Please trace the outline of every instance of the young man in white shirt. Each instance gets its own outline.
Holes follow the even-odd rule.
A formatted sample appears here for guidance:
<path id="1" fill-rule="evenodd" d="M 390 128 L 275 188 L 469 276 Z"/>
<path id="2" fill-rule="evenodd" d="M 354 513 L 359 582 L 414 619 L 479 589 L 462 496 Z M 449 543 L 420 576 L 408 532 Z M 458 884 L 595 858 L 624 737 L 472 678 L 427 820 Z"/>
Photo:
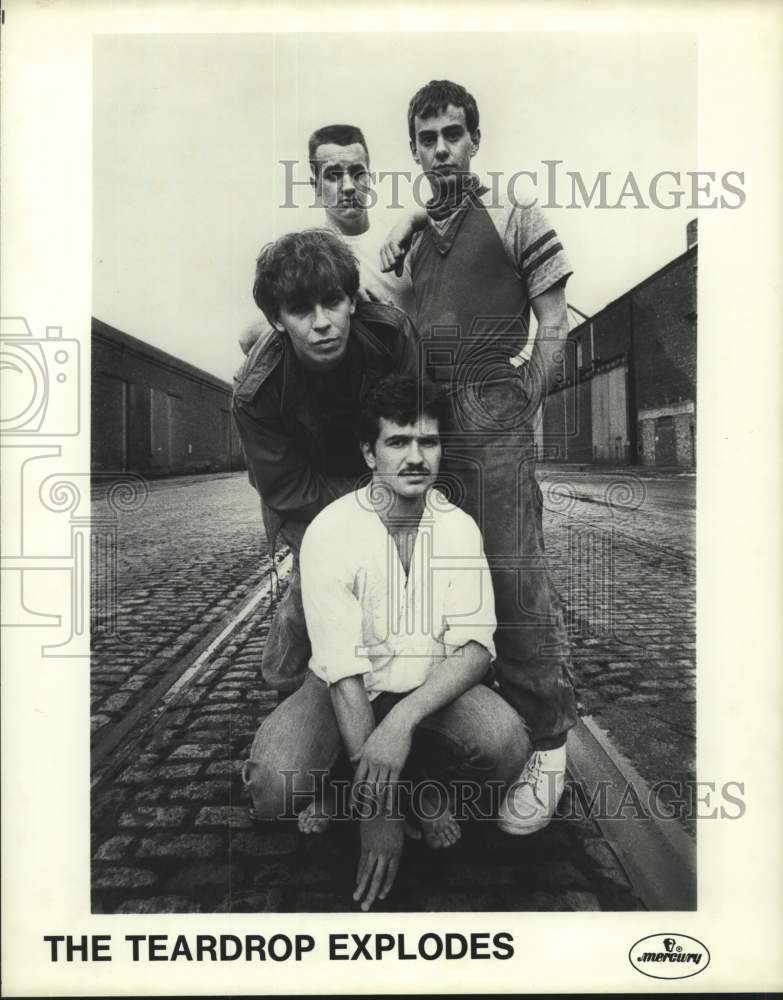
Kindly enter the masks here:
<path id="1" fill-rule="evenodd" d="M 404 219 L 397 219 L 377 205 L 371 210 L 368 206 L 372 203 L 369 149 L 361 129 L 353 125 L 335 124 L 316 129 L 308 138 L 308 152 L 315 207 L 323 210 L 323 214 L 309 212 L 305 217 L 307 227 L 324 227 L 338 235 L 349 248 L 356 259 L 360 274 L 360 293 L 371 300 L 394 306 L 410 316 L 414 307 L 413 287 L 409 274 L 400 267 L 396 275 L 381 270 L 381 249 L 385 244 L 388 231 L 396 221 L 402 233 L 409 233 L 414 225 L 413 219 L 422 215 L 410 209 L 396 212 Z M 244 355 L 248 354 L 256 340 L 269 328 L 268 322 L 258 319 L 245 327 L 238 341 Z"/>
<path id="2" fill-rule="evenodd" d="M 306 682 L 261 725 L 243 772 L 257 818 L 271 819 L 298 813 L 300 830 L 317 833 L 325 824 L 329 810 L 314 775 L 330 770 L 343 747 L 354 767 L 354 792 L 372 792 L 377 808 L 359 817 L 361 852 L 354 898 L 365 910 L 388 894 L 396 877 L 404 842 L 404 817 L 388 793 L 402 777 L 413 779 L 412 807 L 430 847 L 448 847 L 459 838 L 458 822 L 437 796 L 453 794 L 458 783 L 472 782 L 475 788 L 506 784 L 515 777 L 531 750 L 526 729 L 518 714 L 485 683 L 495 652 L 493 640 L 496 624 L 491 581 L 477 524 L 433 486 L 441 460 L 440 434 L 449 409 L 440 390 L 407 376 L 389 376 L 372 387 L 365 401 L 359 438 L 372 478 L 370 484 L 332 503 L 315 518 L 305 534 L 301 554 L 304 607 L 313 650 Z"/>
<path id="3" fill-rule="evenodd" d="M 378 204 L 372 208 L 370 162 L 368 147 L 362 131 L 354 125 L 337 124 L 319 128 L 308 139 L 308 153 L 316 204 L 323 208 L 326 226 L 339 235 L 352 251 L 359 264 L 361 288 L 374 299 L 399 308 L 410 315 L 414 307 L 413 287 L 408 273 L 394 274 L 381 271 L 381 249 L 385 242 L 388 230 L 396 220 Z M 411 211 L 400 209 L 396 214 L 405 216 L 406 224 L 411 225 Z"/>

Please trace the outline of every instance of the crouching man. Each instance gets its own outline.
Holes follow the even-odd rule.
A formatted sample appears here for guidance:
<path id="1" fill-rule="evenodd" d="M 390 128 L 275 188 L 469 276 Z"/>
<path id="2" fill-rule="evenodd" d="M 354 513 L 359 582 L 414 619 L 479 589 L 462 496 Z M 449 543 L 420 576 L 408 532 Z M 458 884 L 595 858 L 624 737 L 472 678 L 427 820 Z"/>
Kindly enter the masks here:
<path id="1" fill-rule="evenodd" d="M 371 789 L 382 807 L 359 818 L 361 850 L 354 897 L 365 910 L 391 890 L 403 852 L 405 815 L 390 792 L 402 778 L 415 791 L 411 798 L 425 841 L 432 847 L 449 847 L 460 835 L 456 818 L 443 800 L 461 782 L 504 784 L 515 778 L 530 751 L 526 728 L 518 714 L 485 683 L 495 652 L 493 639 L 496 623 L 491 580 L 477 524 L 432 486 L 441 462 L 441 436 L 449 406 L 438 388 L 395 374 L 378 382 L 365 397 L 359 431 L 362 452 L 373 477 L 368 485 L 333 502 L 314 519 L 305 534 L 301 551 L 302 595 L 312 651 L 306 682 L 260 726 L 243 772 L 257 817 L 270 819 L 298 814 L 303 832 L 319 832 L 328 821 L 329 809 L 314 775 L 330 771 L 343 748 L 354 766 L 354 791 Z"/>

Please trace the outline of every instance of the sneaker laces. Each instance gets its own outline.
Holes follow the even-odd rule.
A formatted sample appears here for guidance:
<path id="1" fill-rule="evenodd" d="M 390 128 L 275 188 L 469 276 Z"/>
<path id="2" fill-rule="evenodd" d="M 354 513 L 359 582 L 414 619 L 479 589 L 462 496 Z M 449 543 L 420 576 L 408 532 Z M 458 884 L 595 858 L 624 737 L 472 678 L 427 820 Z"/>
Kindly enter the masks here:
<path id="1" fill-rule="evenodd" d="M 554 775 L 556 771 L 544 770 L 544 754 L 540 751 L 534 751 L 528 760 L 520 777 L 519 787 L 529 786 L 535 798 L 540 802 L 542 806 L 547 807 L 548 792 L 554 792 L 557 783 L 550 776 Z"/>

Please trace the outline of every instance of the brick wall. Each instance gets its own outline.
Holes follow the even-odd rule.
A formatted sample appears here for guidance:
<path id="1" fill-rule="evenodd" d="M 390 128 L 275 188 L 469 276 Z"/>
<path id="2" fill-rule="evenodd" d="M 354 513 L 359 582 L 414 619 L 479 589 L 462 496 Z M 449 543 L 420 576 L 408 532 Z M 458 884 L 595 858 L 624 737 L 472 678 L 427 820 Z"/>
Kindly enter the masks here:
<path id="1" fill-rule="evenodd" d="M 231 416 L 231 387 L 226 383 L 98 320 L 92 320 L 92 468 L 97 471 L 133 471 L 145 474 L 162 474 L 219 471 L 243 468 L 243 459 Z"/>
<path id="2" fill-rule="evenodd" d="M 661 464 L 660 455 L 674 456 L 670 463 L 688 467 L 694 464 L 694 414 L 682 415 L 683 403 L 695 404 L 697 303 L 696 290 L 697 246 L 693 245 L 683 254 L 573 330 L 570 335 L 575 349 L 567 365 L 567 384 L 563 390 L 565 410 L 571 410 L 575 396 L 578 415 L 578 433 L 567 441 L 567 460 L 591 462 L 597 453 L 592 431 L 593 418 L 590 386 L 595 377 L 600 377 L 593 366 L 622 359 L 628 366 L 628 388 L 627 392 L 629 444 L 628 461 L 644 464 Z M 564 434 L 563 417 L 564 406 L 555 404 L 557 392 L 550 398 L 544 432 L 553 439 Z M 659 428 L 640 412 L 657 408 L 672 414 L 671 427 L 665 421 Z"/>
<path id="3" fill-rule="evenodd" d="M 649 281 L 632 291 L 636 391 L 637 407 L 641 409 L 695 399 L 696 385 L 696 250 L 694 247 Z"/>

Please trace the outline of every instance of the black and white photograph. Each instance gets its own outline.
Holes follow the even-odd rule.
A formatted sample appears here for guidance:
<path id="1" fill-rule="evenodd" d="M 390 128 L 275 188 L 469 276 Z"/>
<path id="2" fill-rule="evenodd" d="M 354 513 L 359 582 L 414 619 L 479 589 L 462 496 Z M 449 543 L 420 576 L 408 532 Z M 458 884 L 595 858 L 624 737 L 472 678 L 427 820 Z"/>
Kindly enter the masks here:
<path id="1" fill-rule="evenodd" d="M 780 759 L 779 725 L 764 747 L 782 691 L 768 643 L 778 570 L 773 477 L 758 449 L 761 416 L 780 406 L 761 303 L 769 302 L 771 257 L 746 245 L 753 231 L 763 246 L 775 241 L 755 184 L 773 174 L 759 153 L 762 107 L 721 122 L 721 92 L 735 96 L 755 37 L 765 59 L 753 84 L 780 76 L 750 19 L 738 18 L 736 65 L 727 26 L 706 42 L 702 24 L 688 17 L 387 26 L 247 8 L 191 26 L 176 10 L 150 4 L 151 19 L 99 18 L 63 39 L 81 117 L 70 121 L 54 105 L 29 178 L 6 153 L 11 193 L 31 191 L 55 150 L 80 146 L 82 169 L 68 168 L 51 228 L 61 270 L 52 270 L 46 311 L 26 305 L 34 284 L 5 253 L 2 305 L 4 710 L 27 728 L 31 766 L 54 778 L 48 802 L 33 804 L 19 779 L 23 729 L 13 729 L 4 816 L 21 807 L 4 860 L 25 954 L 39 955 L 42 989 L 309 992 L 337 971 L 328 990 L 375 991 L 364 962 L 384 962 L 386 991 L 565 989 L 576 983 L 568 929 L 591 988 L 650 989 L 648 980 L 698 978 L 697 988 L 772 982 L 776 895 L 746 969 L 727 973 L 721 913 L 750 940 L 751 899 L 777 876 L 767 845 L 747 872 L 751 828 L 759 846 L 781 824 L 767 777 Z M 16 51 L 10 67 L 31 94 L 57 92 L 57 71 L 37 84 Z M 8 97 L 5 134 L 27 149 L 25 120 Z M 51 889 L 33 888 L 28 857 L 49 855 Z M 45 808 L 61 818 L 62 836 L 23 820 Z M 766 357 L 753 392 L 742 373 L 752 353 Z M 25 247 L 23 214 L 4 208 L 16 244 Z M 780 124 L 769 130 L 770 153 L 780 154 Z"/>
<path id="2" fill-rule="evenodd" d="M 91 450 L 96 505 L 129 473 L 138 478 L 139 507 L 118 519 L 116 563 L 99 553 L 92 584 L 108 603 L 92 620 L 92 901 L 96 912 L 433 911 L 694 909 L 696 903 L 695 768 L 695 536 L 698 205 L 706 179 L 694 176 L 696 43 L 685 34 L 645 42 L 623 37 L 441 35 L 435 52 L 428 38 L 297 34 L 286 36 L 116 36 L 95 39 L 94 199 Z M 721 177 L 706 196 L 737 205 L 744 196 L 739 177 Z"/>

